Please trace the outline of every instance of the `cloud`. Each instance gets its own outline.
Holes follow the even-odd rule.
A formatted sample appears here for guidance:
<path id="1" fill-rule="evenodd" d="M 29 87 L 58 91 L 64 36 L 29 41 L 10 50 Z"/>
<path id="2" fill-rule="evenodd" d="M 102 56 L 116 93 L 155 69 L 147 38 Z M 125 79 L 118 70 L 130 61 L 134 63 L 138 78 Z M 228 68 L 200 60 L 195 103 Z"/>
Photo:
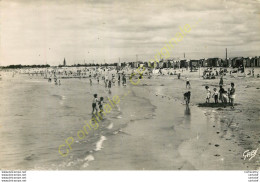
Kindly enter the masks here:
<path id="1" fill-rule="evenodd" d="M 1 38 L 0 47 L 0 64 L 41 64 L 47 62 L 57 65 L 65 56 L 69 64 L 74 63 L 75 60 L 95 60 L 99 61 L 108 60 L 114 60 L 114 58 L 123 57 L 127 60 L 134 58 L 136 54 L 144 54 L 143 58 L 152 56 L 159 50 L 180 30 L 179 28 L 186 24 L 192 24 L 199 19 L 201 19 L 199 25 L 191 30 L 182 43 L 178 45 L 174 51 L 174 55 L 180 55 L 184 52 L 193 52 L 194 58 L 204 57 L 203 52 L 197 50 L 204 50 L 206 46 L 211 55 L 218 56 L 222 56 L 216 49 L 221 50 L 232 46 L 234 50 L 240 50 L 246 55 L 258 54 L 260 47 L 260 26 L 259 17 L 260 5 L 259 1 L 253 0 L 243 1 L 245 0 L 189 0 L 177 1 L 167 0 L 163 1 L 155 0 L 117 0 L 112 2 L 107 0 L 63 0 L 57 1 L 47 0 L 20 0 L 12 1 L 2 0 L 0 6 L 1 10 L 0 15 L 0 21 L 1 25 L 0 34 Z M 255 51 L 248 51 L 252 46 Z"/>

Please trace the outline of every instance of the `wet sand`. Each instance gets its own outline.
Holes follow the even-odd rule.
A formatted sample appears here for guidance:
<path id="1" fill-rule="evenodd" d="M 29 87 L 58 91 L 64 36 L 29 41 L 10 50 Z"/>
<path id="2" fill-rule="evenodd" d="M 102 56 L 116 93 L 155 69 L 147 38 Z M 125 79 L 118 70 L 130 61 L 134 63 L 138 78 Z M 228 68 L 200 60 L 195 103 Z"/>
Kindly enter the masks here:
<path id="1" fill-rule="evenodd" d="M 203 108 L 196 107 L 200 103 L 204 103 L 206 94 L 204 90 L 204 85 L 209 85 L 213 89 L 212 85 L 214 86 L 218 85 L 219 80 L 206 80 L 196 77 L 198 73 L 192 73 L 184 72 L 183 75 L 189 76 L 192 86 L 190 90 L 192 93 L 192 103 L 187 109 L 182 100 L 183 93 L 186 91 L 184 78 L 178 80 L 174 77 L 167 76 L 141 80 L 141 84 L 132 88 L 134 96 L 138 96 L 144 99 L 148 99 L 155 108 L 154 113 L 150 113 L 153 118 L 144 118 L 138 121 L 134 121 L 122 130 L 121 137 L 114 137 L 109 141 L 104 144 L 104 150 L 96 155 L 96 161 L 87 169 L 140 169 L 149 170 L 154 169 L 191 170 L 195 169 L 204 170 L 236 170 L 259 169 L 259 153 L 250 161 L 243 158 L 243 151 L 257 149 L 259 144 L 259 104 L 252 99 L 257 98 L 257 89 L 259 85 L 257 78 L 230 78 L 227 75 L 223 83 L 228 84 L 235 81 L 237 93 L 236 103 L 238 104 L 233 110 L 231 107 Z M 244 88 L 251 88 L 250 92 L 244 89 Z M 225 90 L 229 87 L 225 85 Z"/>

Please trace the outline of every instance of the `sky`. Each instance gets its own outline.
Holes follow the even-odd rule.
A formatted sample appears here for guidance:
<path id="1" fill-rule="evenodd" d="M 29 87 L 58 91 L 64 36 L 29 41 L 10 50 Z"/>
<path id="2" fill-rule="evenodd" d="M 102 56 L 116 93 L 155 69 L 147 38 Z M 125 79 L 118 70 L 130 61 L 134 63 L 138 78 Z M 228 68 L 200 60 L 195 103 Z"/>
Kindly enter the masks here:
<path id="1" fill-rule="evenodd" d="M 179 1 L 171 0 L 75 0 L 0 0 L 0 66 L 15 64 L 46 64 L 55 65 L 62 64 L 64 57 L 68 64 L 99 63 L 105 63 L 134 61 L 138 60 L 147 61 L 155 55 L 185 24 L 191 25 L 200 20 L 197 24 L 170 53 L 170 58 L 183 58 L 185 52 L 186 59 L 194 59 L 214 57 L 225 58 L 225 48 L 228 48 L 228 57 L 245 56 L 260 56 L 260 0 L 183 0 Z"/>

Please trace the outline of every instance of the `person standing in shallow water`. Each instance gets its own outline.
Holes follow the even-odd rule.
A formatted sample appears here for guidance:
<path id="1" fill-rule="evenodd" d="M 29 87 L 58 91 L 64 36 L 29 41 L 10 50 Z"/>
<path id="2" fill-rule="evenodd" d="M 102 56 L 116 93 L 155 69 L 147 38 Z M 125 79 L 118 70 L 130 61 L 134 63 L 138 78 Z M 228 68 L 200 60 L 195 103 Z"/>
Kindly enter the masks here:
<path id="1" fill-rule="evenodd" d="M 186 89 L 187 87 L 191 88 L 190 82 L 188 78 L 186 76 Z"/>
<path id="2" fill-rule="evenodd" d="M 98 108 L 97 110 L 97 105 L 98 99 L 97 98 L 97 94 L 94 94 L 94 97 L 92 103 L 92 114 L 93 114 L 95 110 L 97 114 Z"/>
<path id="3" fill-rule="evenodd" d="M 191 92 L 189 91 L 185 93 L 184 94 L 184 99 L 186 103 L 187 107 L 188 106 L 190 102 Z"/>
<path id="4" fill-rule="evenodd" d="M 234 108 L 235 92 L 235 87 L 234 89 L 235 86 L 233 82 L 231 84 L 230 94 L 231 104 L 232 108 Z"/>
<path id="5" fill-rule="evenodd" d="M 214 98 L 216 105 L 218 102 L 218 92 L 216 88 L 213 89 L 214 91 L 213 95 L 212 93 L 212 98 Z"/>

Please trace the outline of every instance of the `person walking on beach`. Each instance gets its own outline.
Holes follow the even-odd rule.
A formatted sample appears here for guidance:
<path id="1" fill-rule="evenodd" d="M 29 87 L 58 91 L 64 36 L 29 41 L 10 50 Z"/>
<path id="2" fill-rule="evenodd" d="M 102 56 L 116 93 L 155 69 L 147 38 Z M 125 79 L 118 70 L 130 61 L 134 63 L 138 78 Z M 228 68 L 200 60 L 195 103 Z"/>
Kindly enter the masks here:
<path id="1" fill-rule="evenodd" d="M 189 88 L 191 88 L 190 82 L 188 78 L 186 76 L 186 89 L 189 85 Z"/>
<path id="2" fill-rule="evenodd" d="M 218 102 L 218 92 L 216 88 L 212 89 L 214 90 L 214 92 L 212 96 L 212 98 L 214 98 L 216 105 Z"/>
<path id="3" fill-rule="evenodd" d="M 98 103 L 99 105 L 99 110 L 102 111 L 103 111 L 103 106 L 104 100 L 103 102 L 104 98 L 102 97 L 100 97 L 100 99 Z"/>
<path id="4" fill-rule="evenodd" d="M 188 92 L 184 93 L 184 100 L 186 101 L 186 105 L 189 105 L 190 101 L 191 92 L 189 90 Z"/>
<path id="5" fill-rule="evenodd" d="M 207 90 L 206 99 L 206 103 L 210 103 L 211 92 L 208 86 L 205 86 L 206 92 Z"/>
<path id="6" fill-rule="evenodd" d="M 97 110 L 97 105 L 98 99 L 97 98 L 97 94 L 94 94 L 94 97 L 92 103 L 92 114 L 93 114 L 95 110 L 97 114 L 98 108 Z"/>
<path id="7" fill-rule="evenodd" d="M 120 86 L 120 74 L 118 74 L 118 86 Z"/>
<path id="8" fill-rule="evenodd" d="M 126 86 L 126 77 L 124 73 L 123 76 L 123 86 Z"/>
<path id="9" fill-rule="evenodd" d="M 235 87 L 234 89 L 235 86 L 233 82 L 232 81 L 231 86 L 230 92 L 231 104 L 232 108 L 234 108 L 234 104 L 235 94 Z"/>

